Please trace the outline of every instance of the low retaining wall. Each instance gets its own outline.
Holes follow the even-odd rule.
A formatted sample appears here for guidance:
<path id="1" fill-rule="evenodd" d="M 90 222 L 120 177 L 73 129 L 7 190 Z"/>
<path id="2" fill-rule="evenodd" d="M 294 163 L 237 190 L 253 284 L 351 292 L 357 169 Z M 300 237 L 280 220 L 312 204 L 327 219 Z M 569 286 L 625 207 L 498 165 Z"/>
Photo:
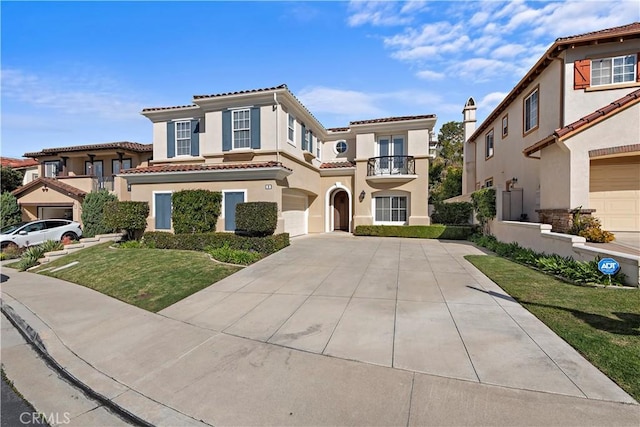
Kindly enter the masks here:
<path id="1" fill-rule="evenodd" d="M 586 239 L 582 237 L 573 235 L 552 232 L 550 224 L 493 220 L 490 225 L 491 232 L 499 241 L 507 243 L 517 242 L 521 246 L 549 254 L 557 254 L 564 257 L 569 256 L 577 260 L 586 261 L 592 261 L 597 257 L 603 258 L 608 257 L 614 258 L 620 264 L 621 272 L 627 276 L 626 283 L 632 286 L 640 287 L 640 257 L 632 255 L 586 246 Z"/>

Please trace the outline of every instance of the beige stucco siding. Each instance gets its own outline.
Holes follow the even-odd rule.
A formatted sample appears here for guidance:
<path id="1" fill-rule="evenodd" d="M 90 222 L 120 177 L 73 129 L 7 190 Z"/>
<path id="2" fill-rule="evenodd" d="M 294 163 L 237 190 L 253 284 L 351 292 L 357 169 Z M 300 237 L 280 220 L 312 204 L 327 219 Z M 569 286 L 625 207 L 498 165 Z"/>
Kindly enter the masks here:
<path id="1" fill-rule="evenodd" d="M 47 191 L 43 191 L 43 185 L 37 185 L 29 191 L 22 193 L 18 199 L 18 203 L 22 206 L 23 220 L 33 220 L 38 219 L 38 206 L 63 206 L 67 207 L 72 206 L 73 212 L 73 220 L 81 223 L 81 215 L 82 211 L 81 202 L 78 198 L 56 191 L 49 187 Z"/>
<path id="2" fill-rule="evenodd" d="M 640 53 L 640 39 L 628 39 L 618 43 L 584 46 L 566 50 L 566 58 L 564 78 L 566 91 L 564 109 L 564 122 L 561 127 L 577 120 L 639 88 L 640 84 L 634 82 L 616 86 L 609 86 L 600 91 L 593 87 L 586 89 L 574 90 L 574 64 L 576 60 L 612 57 Z"/>

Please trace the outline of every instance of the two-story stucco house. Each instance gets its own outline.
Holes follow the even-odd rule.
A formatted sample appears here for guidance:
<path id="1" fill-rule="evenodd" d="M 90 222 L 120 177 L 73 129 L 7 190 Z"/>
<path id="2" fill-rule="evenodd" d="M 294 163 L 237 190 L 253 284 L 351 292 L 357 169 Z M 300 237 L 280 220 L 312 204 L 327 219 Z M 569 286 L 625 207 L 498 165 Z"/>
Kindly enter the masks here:
<path id="1" fill-rule="evenodd" d="M 116 176 L 121 170 L 148 165 L 152 152 L 152 145 L 133 142 L 113 142 L 107 143 L 55 148 L 46 148 L 39 152 L 26 153 L 25 156 L 37 160 L 37 178 L 12 192 L 17 198 L 22 210 L 23 220 L 28 221 L 37 219 L 60 218 L 70 219 L 81 222 L 82 203 L 87 193 L 103 189 L 110 191 L 121 200 L 130 200 L 129 192 L 125 180 Z"/>
<path id="2" fill-rule="evenodd" d="M 351 122 L 348 127 L 326 129 L 284 85 L 276 87 L 210 95 L 195 95 L 191 105 L 144 109 L 141 113 L 153 123 L 153 158 L 149 166 L 125 170 L 120 174 L 128 183 L 132 200 L 146 201 L 150 204 L 149 230 L 172 230 L 171 211 L 171 193 L 184 189 L 204 189 L 223 192 L 223 207 L 217 226 L 218 231 L 235 231 L 235 205 L 248 201 L 269 201 L 278 203 L 278 232 L 288 232 L 292 236 L 337 230 L 350 231 L 359 224 L 429 224 L 427 197 L 430 144 L 436 119 L 435 115 L 398 117 Z"/>
<path id="3" fill-rule="evenodd" d="M 476 105 L 470 98 L 463 110 L 465 131 L 463 193 L 467 194 L 481 187 L 494 186 L 501 193 L 500 220 L 526 219 L 551 224 L 556 231 L 567 231 L 571 210 L 579 207 L 599 218 L 606 230 L 640 232 L 640 22 L 623 26 L 557 39 L 481 125 L 476 128 Z"/>

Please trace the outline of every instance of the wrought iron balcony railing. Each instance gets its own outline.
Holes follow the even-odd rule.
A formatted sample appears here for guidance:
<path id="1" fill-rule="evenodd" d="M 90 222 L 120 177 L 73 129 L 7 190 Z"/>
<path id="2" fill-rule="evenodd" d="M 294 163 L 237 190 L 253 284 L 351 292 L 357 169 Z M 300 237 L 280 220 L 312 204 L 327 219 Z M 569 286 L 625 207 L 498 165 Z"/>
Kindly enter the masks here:
<path id="1" fill-rule="evenodd" d="M 401 175 L 415 175 L 415 161 L 413 156 L 383 156 L 381 157 L 377 157 L 369 158 L 367 164 L 367 176 Z"/>
<path id="2" fill-rule="evenodd" d="M 110 191 L 114 191 L 114 177 L 110 176 L 92 176 L 93 186 L 93 191 L 106 190 Z"/>

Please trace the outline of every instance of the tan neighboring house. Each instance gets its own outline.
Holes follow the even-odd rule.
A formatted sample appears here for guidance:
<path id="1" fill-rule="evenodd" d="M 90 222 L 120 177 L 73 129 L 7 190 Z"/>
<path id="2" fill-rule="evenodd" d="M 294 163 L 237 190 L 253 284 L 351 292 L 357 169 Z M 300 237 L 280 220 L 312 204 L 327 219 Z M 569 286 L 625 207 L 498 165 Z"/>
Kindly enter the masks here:
<path id="1" fill-rule="evenodd" d="M 191 105 L 144 109 L 141 113 L 153 123 L 153 158 L 149 166 L 122 171 L 120 175 L 131 187 L 131 200 L 149 201 L 148 230 L 172 230 L 171 213 L 171 194 L 182 189 L 204 189 L 223 192 L 223 207 L 217 226 L 218 231 L 235 231 L 235 205 L 248 201 L 269 201 L 278 203 L 278 232 L 287 232 L 293 236 L 337 230 L 352 231 L 355 226 L 363 224 L 429 224 L 427 197 L 430 144 L 436 119 L 435 115 L 396 117 L 351 122 L 348 127 L 326 129 L 288 89 L 285 84 L 277 87 L 209 95 L 195 95 Z"/>
<path id="2" fill-rule="evenodd" d="M 463 195 L 483 187 L 495 187 L 500 194 L 499 220 L 515 220 L 524 219 L 552 224 L 554 231 L 566 231 L 571 215 L 570 210 L 580 207 L 600 219 L 606 230 L 640 232 L 640 23 L 557 39 L 481 125 L 476 128 L 476 107 L 473 99 L 469 99 L 463 110 L 465 132 L 463 186 Z"/>
<path id="3" fill-rule="evenodd" d="M 22 185 L 25 185 L 33 180 L 38 178 L 38 162 L 33 159 L 20 159 L 5 157 L 0 157 L 0 162 L 3 167 L 9 167 L 15 170 L 23 172 L 23 181 Z"/>
<path id="4" fill-rule="evenodd" d="M 25 157 L 33 158 L 37 163 L 37 178 L 14 191 L 22 210 L 23 220 L 28 221 L 37 219 L 60 218 L 69 219 L 81 222 L 81 206 L 86 194 L 103 189 L 110 191 L 121 200 L 130 200 L 130 194 L 125 181 L 115 175 L 125 169 L 148 165 L 153 150 L 151 144 L 143 144 L 132 142 L 113 142 L 108 143 L 56 148 L 46 148 L 39 152 L 26 153 Z"/>

